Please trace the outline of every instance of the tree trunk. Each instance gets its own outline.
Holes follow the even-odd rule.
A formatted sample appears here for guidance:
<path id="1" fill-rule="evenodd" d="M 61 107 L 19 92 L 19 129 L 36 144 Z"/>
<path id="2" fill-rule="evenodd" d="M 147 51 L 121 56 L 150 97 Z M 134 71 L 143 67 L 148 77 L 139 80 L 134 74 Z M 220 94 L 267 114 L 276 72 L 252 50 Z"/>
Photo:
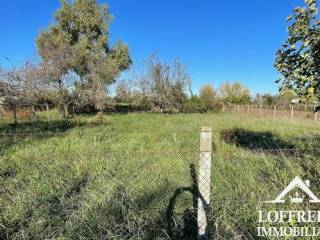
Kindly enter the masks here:
<path id="1" fill-rule="evenodd" d="M 35 113 L 36 115 L 35 111 L 35 107 L 33 105 L 32 108 L 32 114 L 31 117 L 33 122 L 35 119 Z"/>
<path id="2" fill-rule="evenodd" d="M 68 118 L 69 113 L 68 110 L 68 105 L 66 104 L 63 105 L 63 109 L 64 113 L 63 111 L 63 116 L 65 119 Z"/>
<path id="3" fill-rule="evenodd" d="M 17 108 L 15 107 L 14 106 L 13 111 L 14 125 L 16 125 L 18 123 L 17 118 Z"/>

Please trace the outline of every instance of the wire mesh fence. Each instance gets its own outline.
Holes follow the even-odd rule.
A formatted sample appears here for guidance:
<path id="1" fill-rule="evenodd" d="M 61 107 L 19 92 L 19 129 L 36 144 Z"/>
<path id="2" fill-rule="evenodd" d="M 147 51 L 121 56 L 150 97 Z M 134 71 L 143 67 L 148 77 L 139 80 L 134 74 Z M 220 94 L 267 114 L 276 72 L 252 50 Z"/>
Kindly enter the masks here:
<path id="1" fill-rule="evenodd" d="M 314 112 L 314 107 L 312 104 L 304 105 L 306 104 L 289 105 L 291 104 L 269 105 L 258 105 L 254 104 L 240 105 L 230 105 L 232 104 L 226 106 L 223 110 L 225 112 L 230 112 L 239 114 L 247 116 L 258 117 L 267 117 L 275 119 L 273 120 L 280 119 L 288 119 L 300 121 L 306 120 L 318 122 L 318 113 Z"/>
<path id="2" fill-rule="evenodd" d="M 104 239 L 130 239 L 134 238 L 169 239 L 171 234 L 177 238 L 185 239 L 191 228 L 196 229 L 194 224 L 190 225 L 195 220 L 193 201 L 195 191 L 179 196 L 175 203 L 170 205 L 170 200 L 175 191 L 180 187 L 192 185 L 189 166 L 197 163 L 197 153 L 186 152 L 178 147 L 174 147 L 167 151 L 162 151 L 165 146 L 175 144 L 180 136 L 159 136 L 159 142 L 163 142 L 164 146 L 145 150 L 145 146 L 139 146 L 139 142 L 112 146 L 108 145 L 110 136 L 106 133 L 92 132 L 85 130 L 72 130 L 72 124 L 65 123 L 65 130 L 60 126 L 54 129 L 41 128 L 42 131 L 35 132 L 20 125 L 14 130 L 10 131 L 6 129 L 0 133 L 0 157 L 3 161 L 0 166 L 0 179 L 9 185 L 1 185 L 2 202 L 0 208 L 9 206 L 11 195 L 15 184 L 10 180 L 19 182 L 24 185 L 31 193 L 30 197 L 23 196 L 24 200 L 19 203 L 27 212 L 19 217 L 16 223 L 2 222 L 6 228 L 0 231 L 4 239 L 35 236 L 39 239 L 59 237 L 65 230 L 63 225 L 68 224 L 77 227 L 69 232 L 70 236 L 80 235 L 86 239 L 96 234 Z M 30 172 L 30 176 L 36 172 L 38 177 L 37 184 L 59 189 L 56 193 L 45 193 L 23 181 L 20 177 L 19 167 Z M 19 149 L 22 155 L 11 159 L 9 154 Z M 39 224 L 38 228 L 45 231 L 38 232 L 29 225 Z M 173 161 L 181 168 L 171 168 L 169 163 Z M 39 223 L 41 218 L 45 218 L 45 226 Z M 86 204 L 94 208 L 88 210 Z M 29 181 L 33 182 L 28 176 L 24 176 Z M 45 212 L 36 212 L 40 209 Z"/>
<path id="3" fill-rule="evenodd" d="M 280 131 L 276 129 L 263 130 L 234 129 L 224 130 L 213 127 L 214 143 L 200 150 L 199 132 L 167 132 L 151 137 L 149 132 L 142 129 L 133 136 L 135 140 L 127 141 L 118 137 L 111 128 L 104 132 L 94 124 L 88 128 L 74 128 L 74 121 L 62 122 L 55 125 L 42 123 L 19 125 L 15 130 L 11 128 L 3 128 L 0 134 L 0 157 L 2 161 L 0 168 L 0 179 L 5 183 L 0 188 L 2 201 L 0 207 L 3 209 L 19 199 L 18 205 L 23 211 L 19 214 L 10 212 L 10 208 L 1 216 L 2 220 L 1 238 L 6 239 L 35 237 L 38 239 L 62 237 L 89 239 L 95 237 L 101 239 L 193 239 L 201 237 L 205 239 L 255 239 L 255 234 L 252 228 L 253 203 L 246 198 L 249 194 L 245 188 L 250 190 L 250 186 L 238 186 L 239 182 L 244 180 L 239 177 L 239 170 L 234 170 L 238 163 L 245 164 L 240 168 L 249 167 L 259 161 L 272 161 L 272 168 L 286 169 L 287 159 L 291 159 L 314 181 L 318 176 L 314 160 L 318 159 L 320 138 L 316 131 L 300 127 L 284 128 Z M 255 173 L 253 180 L 271 182 L 273 175 L 256 167 L 249 170 Z M 283 139 L 279 134 L 296 128 L 299 134 Z M 190 143 L 182 141 L 186 137 L 196 137 L 197 141 Z M 131 137 L 130 130 L 125 129 L 127 138 Z M 213 150 L 212 164 L 210 154 Z M 9 218 L 15 214 L 16 219 Z"/>
<path id="4" fill-rule="evenodd" d="M 314 111 L 315 104 L 289 104 L 267 105 L 251 104 L 241 105 L 229 104 L 225 104 L 221 111 L 223 112 L 236 113 L 244 116 L 273 118 L 274 120 L 279 119 L 289 119 L 298 121 L 302 121 L 306 120 L 311 121 L 318 122 L 318 113 Z M 29 105 L 28 104 L 20 106 L 16 113 L 17 120 L 21 122 L 32 121 L 50 121 L 57 118 L 63 119 L 62 115 L 56 111 L 56 106 L 48 104 L 37 104 Z M 14 122 L 14 112 L 10 110 L 5 110 L 0 103 L 0 121 Z M 69 111 L 70 116 L 74 117 L 82 114 L 78 111 L 86 112 L 85 107 L 73 107 Z M 113 105 L 107 105 L 106 108 L 106 113 L 113 109 Z"/>

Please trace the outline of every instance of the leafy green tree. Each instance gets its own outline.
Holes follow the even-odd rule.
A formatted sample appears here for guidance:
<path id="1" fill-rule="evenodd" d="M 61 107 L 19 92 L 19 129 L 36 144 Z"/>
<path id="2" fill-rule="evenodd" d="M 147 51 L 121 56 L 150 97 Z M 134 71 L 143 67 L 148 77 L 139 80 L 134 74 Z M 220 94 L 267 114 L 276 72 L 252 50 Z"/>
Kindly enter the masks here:
<path id="1" fill-rule="evenodd" d="M 251 99 L 250 95 L 250 91 L 247 87 L 243 86 L 238 82 L 232 83 L 227 82 L 225 83 L 224 83 L 220 86 L 219 91 L 220 96 L 223 102 L 229 103 L 240 104 L 244 104 L 249 103 Z"/>
<path id="2" fill-rule="evenodd" d="M 214 86 L 209 85 L 205 85 L 201 87 L 200 92 L 200 99 L 203 103 L 205 106 L 207 110 L 213 110 L 215 103 L 216 93 L 213 87 Z"/>
<path id="3" fill-rule="evenodd" d="M 264 94 L 256 94 L 254 101 L 255 104 L 271 106 L 272 105 L 282 105 L 284 108 L 287 104 L 288 107 L 291 103 L 292 105 L 292 101 L 296 96 L 292 91 L 288 90 L 284 90 L 278 94 L 274 95 L 268 93 Z"/>
<path id="4" fill-rule="evenodd" d="M 116 94 L 115 98 L 116 102 L 125 103 L 130 103 L 132 99 L 131 100 L 133 93 L 132 95 L 132 90 L 130 88 L 129 84 L 125 81 L 121 81 L 117 84 L 116 89 Z"/>
<path id="5" fill-rule="evenodd" d="M 274 96 L 270 94 L 265 94 L 263 95 L 262 96 L 262 104 L 270 106 L 276 104 L 277 100 L 277 96 Z"/>
<path id="6" fill-rule="evenodd" d="M 286 89 L 281 92 L 280 93 L 277 97 L 277 99 L 276 103 L 279 104 L 285 105 L 292 104 L 292 101 L 295 97 L 296 99 L 296 96 L 294 92 L 287 89 Z"/>
<path id="7" fill-rule="evenodd" d="M 185 104 L 185 108 L 184 111 L 188 113 L 203 113 L 207 111 L 208 110 L 204 103 L 201 100 L 198 96 L 194 95 L 192 96 L 191 96 Z"/>
<path id="8" fill-rule="evenodd" d="M 65 105 L 64 97 L 67 86 L 64 85 L 63 76 L 75 71 L 79 78 L 76 85 L 94 93 L 90 96 L 101 96 L 100 92 L 105 90 L 106 85 L 113 83 L 122 70 L 129 68 L 131 61 L 128 46 L 118 41 L 112 48 L 109 44 L 109 25 L 111 18 L 107 6 L 98 4 L 95 0 L 77 0 L 70 2 L 62 0 L 61 7 L 55 14 L 55 20 L 54 24 L 50 25 L 47 30 L 41 32 L 37 39 L 37 45 L 39 54 L 43 62 L 44 68 L 50 81 L 55 83 L 61 92 L 60 98 L 60 103 Z M 93 99 L 96 105 L 99 99 Z"/>
<path id="9" fill-rule="evenodd" d="M 320 61 L 320 21 L 318 18 L 318 9 L 316 0 L 305 0 L 305 7 L 295 7 L 292 15 L 286 19 L 289 23 L 288 32 L 288 38 L 276 54 L 275 68 L 284 76 L 276 82 L 281 82 L 280 90 L 287 89 L 293 90 L 301 99 L 315 98 L 319 103 L 320 97 L 320 67 L 319 69 Z"/>

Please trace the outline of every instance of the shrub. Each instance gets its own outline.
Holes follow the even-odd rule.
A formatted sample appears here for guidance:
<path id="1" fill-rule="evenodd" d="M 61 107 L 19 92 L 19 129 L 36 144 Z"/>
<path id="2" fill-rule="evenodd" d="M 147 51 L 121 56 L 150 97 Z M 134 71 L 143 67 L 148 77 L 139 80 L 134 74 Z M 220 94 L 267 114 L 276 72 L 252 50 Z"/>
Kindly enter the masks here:
<path id="1" fill-rule="evenodd" d="M 203 101 L 201 101 L 201 99 L 196 96 L 192 96 L 186 103 L 184 108 L 184 112 L 191 113 L 203 113 L 207 111 L 208 110 L 205 105 Z"/>

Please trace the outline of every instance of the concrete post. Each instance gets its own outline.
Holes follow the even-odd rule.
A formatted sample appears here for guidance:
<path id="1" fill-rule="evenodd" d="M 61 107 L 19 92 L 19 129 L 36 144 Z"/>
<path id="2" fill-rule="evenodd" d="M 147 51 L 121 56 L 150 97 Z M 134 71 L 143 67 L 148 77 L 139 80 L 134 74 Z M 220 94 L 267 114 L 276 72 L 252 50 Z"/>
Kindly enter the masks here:
<path id="1" fill-rule="evenodd" d="M 32 105 L 31 110 L 32 113 L 31 114 L 32 121 L 36 120 L 35 119 L 36 114 L 34 105 Z"/>
<path id="2" fill-rule="evenodd" d="M 198 240 L 203 240 L 208 239 L 208 227 L 209 205 L 210 198 L 211 180 L 211 170 L 212 148 L 212 127 L 202 127 L 200 134 L 200 148 L 199 157 L 200 162 L 198 187 L 199 191 L 198 202 L 198 212 L 197 216 L 198 232 Z"/>
<path id="3" fill-rule="evenodd" d="M 259 111 L 260 116 L 261 115 L 262 109 L 262 104 L 260 104 Z"/>
<path id="4" fill-rule="evenodd" d="M 292 120 L 294 111 L 294 107 L 295 106 L 291 105 L 290 116 L 290 120 Z"/>

